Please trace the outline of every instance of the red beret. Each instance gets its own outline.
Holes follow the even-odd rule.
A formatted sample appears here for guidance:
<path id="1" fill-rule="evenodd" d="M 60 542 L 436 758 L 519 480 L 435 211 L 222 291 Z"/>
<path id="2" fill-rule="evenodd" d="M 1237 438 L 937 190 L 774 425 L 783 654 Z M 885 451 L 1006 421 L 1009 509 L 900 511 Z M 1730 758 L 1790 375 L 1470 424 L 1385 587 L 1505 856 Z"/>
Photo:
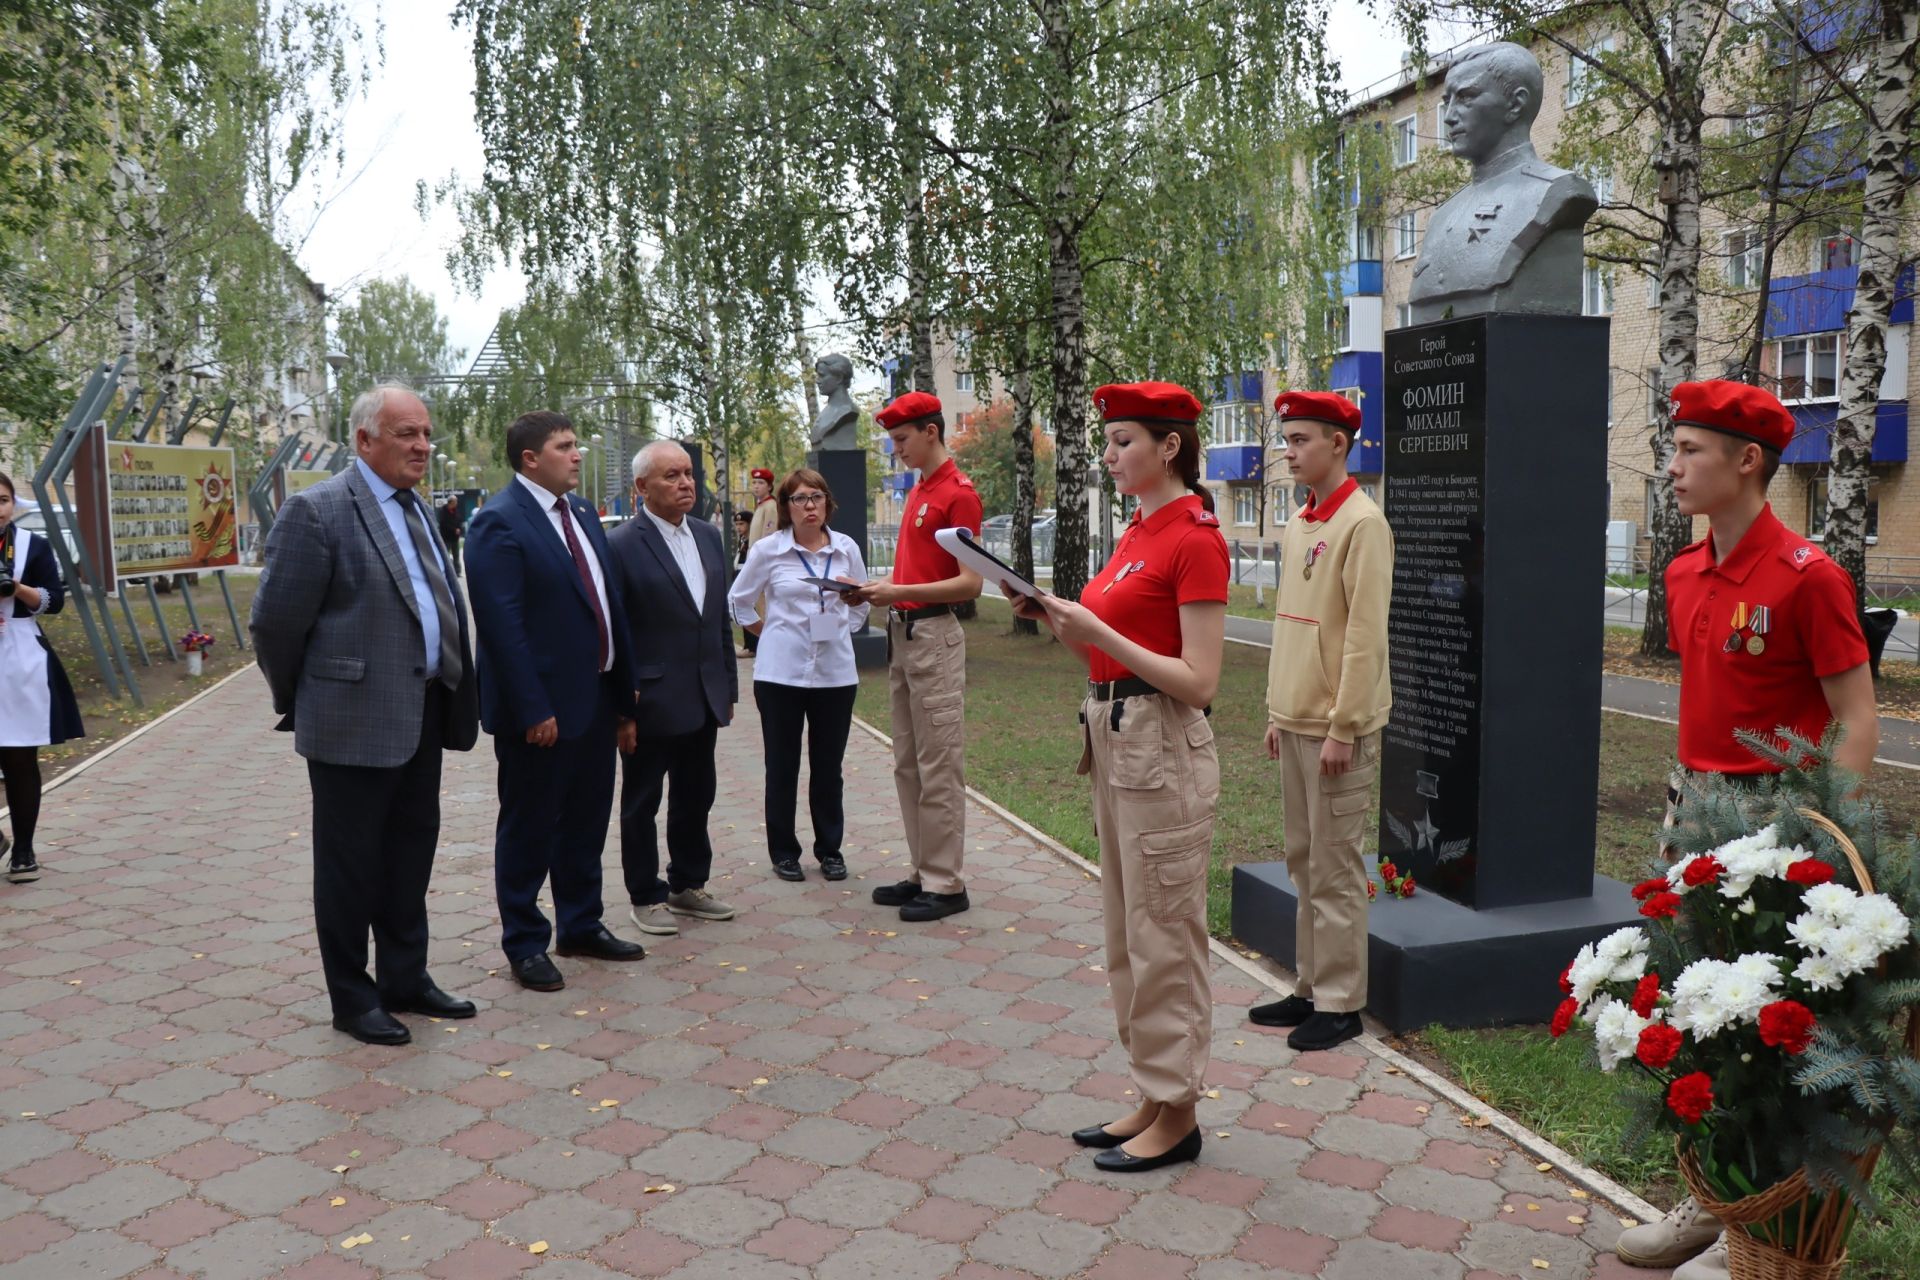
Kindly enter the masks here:
<path id="1" fill-rule="evenodd" d="M 1773 393 L 1747 384 L 1723 380 L 1679 383 L 1672 391 L 1670 408 L 1674 424 L 1699 427 L 1757 443 L 1782 453 L 1793 438 L 1796 424 L 1792 416 Z"/>
<path id="2" fill-rule="evenodd" d="M 1203 411 L 1202 405 L 1188 390 L 1176 384 L 1149 381 L 1136 383 L 1104 385 L 1094 392 L 1094 400 L 1105 421 L 1126 420 L 1163 421 L 1191 424 L 1197 421 Z"/>
<path id="3" fill-rule="evenodd" d="M 750 473 L 751 478 L 765 481 L 771 484 L 775 481 L 774 473 L 770 469 L 764 468 L 753 468 Z"/>
<path id="4" fill-rule="evenodd" d="M 941 403 L 936 396 L 916 391 L 907 393 L 895 399 L 876 414 L 876 421 L 883 430 L 912 423 L 942 415 L 943 410 Z"/>
<path id="5" fill-rule="evenodd" d="M 1345 397 L 1336 393 L 1312 391 L 1285 391 L 1276 398 L 1275 407 L 1281 420 L 1304 419 L 1324 422 L 1357 435 L 1362 429 L 1362 413 L 1359 407 Z"/>

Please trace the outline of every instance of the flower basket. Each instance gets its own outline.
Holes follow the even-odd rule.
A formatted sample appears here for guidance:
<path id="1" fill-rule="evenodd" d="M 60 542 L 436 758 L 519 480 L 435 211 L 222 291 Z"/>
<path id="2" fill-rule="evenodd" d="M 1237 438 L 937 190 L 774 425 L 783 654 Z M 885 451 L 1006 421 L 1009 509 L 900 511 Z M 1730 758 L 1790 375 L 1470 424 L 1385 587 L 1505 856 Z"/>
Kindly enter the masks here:
<path id="1" fill-rule="evenodd" d="M 1857 1209 L 1844 1193 L 1819 1196 L 1802 1170 L 1754 1195 L 1730 1202 L 1720 1200 L 1682 1138 L 1675 1140 L 1679 1170 L 1689 1190 L 1700 1206 L 1726 1226 L 1729 1274 L 1735 1280 L 1839 1280 L 1849 1258 L 1845 1244 Z M 1756 1226 L 1771 1234 L 1787 1234 L 1800 1243 L 1793 1253 L 1751 1233 Z M 1879 1154 L 1875 1149 L 1857 1162 L 1862 1180 L 1870 1178 Z"/>

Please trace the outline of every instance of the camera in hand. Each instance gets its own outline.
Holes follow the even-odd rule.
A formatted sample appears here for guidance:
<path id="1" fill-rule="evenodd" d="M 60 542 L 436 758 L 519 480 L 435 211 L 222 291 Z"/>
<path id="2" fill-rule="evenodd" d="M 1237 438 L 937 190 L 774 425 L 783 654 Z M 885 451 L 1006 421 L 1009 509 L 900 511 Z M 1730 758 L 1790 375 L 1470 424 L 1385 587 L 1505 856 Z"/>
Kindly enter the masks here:
<path id="1" fill-rule="evenodd" d="M 0 597 L 10 597 L 14 595 L 16 588 L 16 583 L 9 568 L 0 567 Z"/>

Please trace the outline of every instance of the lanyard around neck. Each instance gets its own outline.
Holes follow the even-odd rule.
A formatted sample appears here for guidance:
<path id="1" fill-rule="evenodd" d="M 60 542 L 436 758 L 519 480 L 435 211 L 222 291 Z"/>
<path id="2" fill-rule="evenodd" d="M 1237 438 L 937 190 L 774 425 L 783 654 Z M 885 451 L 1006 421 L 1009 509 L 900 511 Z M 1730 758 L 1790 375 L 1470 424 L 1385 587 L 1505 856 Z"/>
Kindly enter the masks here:
<path id="1" fill-rule="evenodd" d="M 826 550 L 824 571 L 816 572 L 810 559 L 796 542 L 793 547 L 793 552 L 802 564 L 807 576 L 824 579 L 830 578 L 834 553 L 829 542 Z M 816 587 L 820 608 L 824 613 L 825 587 Z"/>

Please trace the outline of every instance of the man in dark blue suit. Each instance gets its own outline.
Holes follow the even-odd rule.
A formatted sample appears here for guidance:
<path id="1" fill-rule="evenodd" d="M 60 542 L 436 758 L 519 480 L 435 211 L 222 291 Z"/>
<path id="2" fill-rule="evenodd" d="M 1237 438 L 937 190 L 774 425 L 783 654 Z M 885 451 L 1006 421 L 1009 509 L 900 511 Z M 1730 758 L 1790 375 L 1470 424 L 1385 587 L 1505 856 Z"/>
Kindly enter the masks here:
<path id="1" fill-rule="evenodd" d="M 706 890 L 713 860 L 707 825 L 716 790 L 715 753 L 718 729 L 730 723 L 738 694 L 737 664 L 726 597 L 726 556 L 718 529 L 691 516 L 696 494 L 692 459 L 673 441 L 654 441 L 643 447 L 634 459 L 634 492 L 640 509 L 608 539 L 613 568 L 632 645 L 635 708 L 633 725 L 622 730 L 625 759 L 621 803 L 621 852 L 635 926 L 654 936 L 677 934 L 677 916 L 718 922 L 733 918 L 736 910 Z M 664 786 L 667 798 L 668 871 L 662 880 L 656 823 Z"/>
<path id="2" fill-rule="evenodd" d="M 499 766 L 495 866 L 505 952 L 518 982 L 537 991 L 559 990 L 565 981 L 546 953 L 552 940 L 559 955 L 616 960 L 641 960 L 644 948 L 613 936 L 602 923 L 601 860 L 612 804 L 617 734 L 632 712 L 633 684 L 618 591 L 596 512 L 572 493 L 579 479 L 580 452 L 571 422 L 558 412 L 525 413 L 508 428 L 505 447 L 516 478 L 476 516 L 469 531 L 466 571 L 476 622 L 482 722 L 493 738 Z M 551 926 L 536 901 L 542 883 L 551 877 L 557 927 Z"/>

